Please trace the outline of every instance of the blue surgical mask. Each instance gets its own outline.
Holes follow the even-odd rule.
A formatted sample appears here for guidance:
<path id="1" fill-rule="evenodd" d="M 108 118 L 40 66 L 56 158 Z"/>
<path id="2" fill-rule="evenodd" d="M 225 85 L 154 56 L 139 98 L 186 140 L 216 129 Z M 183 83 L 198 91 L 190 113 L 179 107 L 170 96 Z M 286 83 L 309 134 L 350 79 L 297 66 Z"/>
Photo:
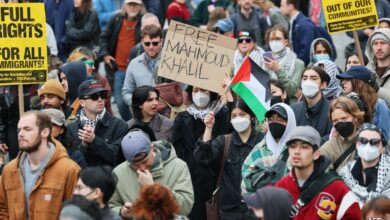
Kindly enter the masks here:
<path id="1" fill-rule="evenodd" d="M 314 54 L 314 59 L 316 62 L 321 61 L 325 61 L 330 60 L 330 58 L 329 54 Z"/>

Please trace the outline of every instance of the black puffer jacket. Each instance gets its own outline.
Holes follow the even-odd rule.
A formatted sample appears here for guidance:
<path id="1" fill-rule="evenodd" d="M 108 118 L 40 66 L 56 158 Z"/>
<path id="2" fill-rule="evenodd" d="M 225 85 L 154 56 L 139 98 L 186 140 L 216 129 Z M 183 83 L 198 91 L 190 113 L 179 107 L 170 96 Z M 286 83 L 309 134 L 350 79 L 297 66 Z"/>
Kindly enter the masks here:
<path id="1" fill-rule="evenodd" d="M 109 55 L 114 56 L 115 54 L 117 42 L 123 19 L 127 19 L 126 18 L 122 13 L 118 13 L 114 15 L 113 15 L 109 21 L 108 23 L 105 31 L 101 33 L 99 40 L 100 51 L 99 52 L 99 58 L 102 59 L 105 55 Z M 140 42 L 141 40 L 141 20 L 142 14 L 141 14 L 137 16 L 136 32 L 135 30 L 136 35 L 135 37 L 136 43 Z"/>
<path id="2" fill-rule="evenodd" d="M 242 202 L 240 185 L 242 179 L 241 170 L 243 163 L 255 145 L 263 139 L 264 135 L 253 128 L 250 136 L 247 142 L 244 144 L 236 131 L 233 132 L 229 150 L 225 163 L 223 175 L 220 189 L 219 200 L 220 218 L 225 219 L 237 220 L 256 219 L 253 215 L 249 213 L 249 210 L 246 205 Z M 198 141 L 196 144 L 197 147 L 194 153 L 195 159 L 200 165 L 208 167 L 212 169 L 218 169 L 214 172 L 218 173 L 219 169 L 219 165 L 222 159 L 225 142 L 224 136 L 222 135 L 208 142 Z"/>
<path id="3" fill-rule="evenodd" d="M 66 42 L 70 47 L 71 50 L 81 46 L 87 47 L 91 49 L 98 44 L 99 34 L 100 36 L 101 30 L 97 14 L 95 10 L 91 9 L 87 10 L 85 13 L 81 14 L 74 9 L 69 19 L 66 23 Z"/>

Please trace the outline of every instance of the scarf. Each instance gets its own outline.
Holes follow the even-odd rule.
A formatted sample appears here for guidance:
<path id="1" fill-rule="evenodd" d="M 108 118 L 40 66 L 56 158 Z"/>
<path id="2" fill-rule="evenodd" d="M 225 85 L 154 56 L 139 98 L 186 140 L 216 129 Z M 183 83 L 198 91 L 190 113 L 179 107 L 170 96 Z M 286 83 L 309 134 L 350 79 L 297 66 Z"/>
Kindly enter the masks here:
<path id="1" fill-rule="evenodd" d="M 297 57 L 295 53 L 288 47 L 287 46 L 284 50 L 278 53 L 273 55 L 279 63 L 280 68 L 286 73 L 286 77 L 287 79 L 291 79 L 294 74 L 296 61 Z M 271 78 L 276 79 L 277 79 L 276 73 L 272 70 L 267 68 L 263 61 L 261 66 L 264 70 L 270 74 Z"/>
<path id="2" fill-rule="evenodd" d="M 215 116 L 221 109 L 224 105 L 219 101 L 213 101 L 211 102 L 210 102 L 205 110 L 201 110 L 194 104 L 192 104 L 187 108 L 187 112 L 192 115 L 193 115 L 195 119 L 199 119 L 203 120 L 207 114 L 211 111 L 215 112 Z"/>
<path id="3" fill-rule="evenodd" d="M 368 192 L 366 187 L 359 185 L 358 181 L 353 178 L 351 171 L 356 162 L 356 160 L 341 169 L 340 171 L 340 175 L 343 179 L 346 184 L 359 198 L 363 202 L 372 198 L 379 196 L 384 191 L 390 188 L 390 174 L 388 170 L 390 166 L 390 157 L 382 153 L 378 166 L 377 184 L 374 191 Z"/>
<path id="4" fill-rule="evenodd" d="M 314 66 L 319 66 L 320 64 L 324 65 L 324 69 L 327 74 L 329 75 L 330 79 L 330 81 L 327 86 L 323 91 L 323 95 L 328 99 L 330 98 L 339 96 L 341 94 L 342 90 L 339 79 L 335 78 L 337 77 L 335 76 L 339 74 L 339 71 L 336 65 L 333 61 L 325 60 L 321 60 L 314 64 Z"/>
<path id="5" fill-rule="evenodd" d="M 96 118 L 93 120 L 89 119 L 85 114 L 85 109 L 82 109 L 80 113 L 79 118 L 81 122 L 82 125 L 89 125 L 95 130 L 96 125 L 103 117 L 106 112 L 106 111 L 105 107 L 102 112 L 99 114 L 97 114 Z"/>

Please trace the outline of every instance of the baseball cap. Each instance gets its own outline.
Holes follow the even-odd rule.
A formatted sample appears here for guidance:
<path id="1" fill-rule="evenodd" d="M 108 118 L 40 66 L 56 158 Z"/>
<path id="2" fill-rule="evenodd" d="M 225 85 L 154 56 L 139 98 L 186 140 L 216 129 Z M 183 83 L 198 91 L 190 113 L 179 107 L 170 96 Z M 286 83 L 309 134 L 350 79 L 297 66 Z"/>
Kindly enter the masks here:
<path id="1" fill-rule="evenodd" d="M 145 153 L 146 155 L 150 152 L 151 146 L 151 141 L 143 131 L 136 129 L 138 130 L 133 130 L 126 134 L 124 138 L 122 139 L 121 144 L 122 149 L 124 156 L 129 163 L 134 163 L 134 159 L 137 155 L 141 153 Z"/>
<path id="2" fill-rule="evenodd" d="M 356 65 L 358 66 L 351 66 L 348 70 L 341 74 L 336 75 L 337 78 L 340 79 L 358 79 L 368 84 L 372 84 L 372 74 L 370 70 L 369 70 L 364 66 Z"/>
<path id="3" fill-rule="evenodd" d="M 256 41 L 256 38 L 254 32 L 251 30 L 243 30 L 238 33 L 238 38 L 244 37 L 248 37 L 252 38 L 253 41 Z"/>
<path id="4" fill-rule="evenodd" d="M 320 147 L 321 143 L 321 137 L 317 130 L 310 126 L 297 126 L 291 133 L 289 138 L 286 143 L 287 146 L 291 144 L 293 141 L 298 140 L 304 141 L 308 143 L 313 146 L 314 149 L 318 149 Z"/>
<path id="5" fill-rule="evenodd" d="M 224 32 L 229 32 L 233 31 L 234 26 L 232 22 L 229 18 L 225 18 L 227 19 L 219 19 L 213 27 L 214 28 L 218 28 Z"/>
<path id="6" fill-rule="evenodd" d="M 277 113 L 278 115 L 286 120 L 288 119 L 288 116 L 286 110 L 280 105 L 273 105 L 270 110 L 268 110 L 265 114 L 265 116 L 266 118 L 270 117 L 273 113 Z"/>
<path id="7" fill-rule="evenodd" d="M 66 122 L 64 113 L 61 111 L 57 109 L 49 108 L 50 109 L 45 109 L 41 111 L 49 115 L 51 119 L 51 122 L 56 125 L 60 126 L 64 126 L 65 122 Z"/>
<path id="8" fill-rule="evenodd" d="M 79 88 L 78 89 L 78 97 L 81 98 L 86 97 L 84 96 L 89 96 L 96 93 L 103 91 L 108 92 L 107 90 L 103 89 L 101 83 L 95 80 L 87 80 L 80 84 Z"/>
<path id="9" fill-rule="evenodd" d="M 143 1 L 141 0 L 125 0 L 124 3 L 126 4 L 130 3 L 143 4 Z"/>
<path id="10" fill-rule="evenodd" d="M 65 91 L 61 84 L 58 80 L 52 79 L 50 79 L 46 81 L 38 91 L 38 96 L 40 96 L 44 94 L 50 94 L 55 95 L 59 97 L 63 100 L 65 100 L 66 96 Z"/>

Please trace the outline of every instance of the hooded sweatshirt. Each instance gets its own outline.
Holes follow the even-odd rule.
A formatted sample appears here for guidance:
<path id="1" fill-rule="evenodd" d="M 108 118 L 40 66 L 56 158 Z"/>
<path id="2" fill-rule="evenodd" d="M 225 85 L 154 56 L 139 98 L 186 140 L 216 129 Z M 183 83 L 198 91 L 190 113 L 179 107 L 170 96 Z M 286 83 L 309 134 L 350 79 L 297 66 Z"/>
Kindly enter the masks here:
<path id="1" fill-rule="evenodd" d="M 80 61 L 76 61 L 78 62 L 73 62 L 65 64 L 61 69 L 62 72 L 64 72 L 67 78 L 68 82 L 68 99 L 70 104 L 74 102 L 74 101 L 78 96 L 78 88 L 80 84 L 86 80 L 87 80 L 87 76 L 86 67 L 84 63 Z"/>
<path id="2" fill-rule="evenodd" d="M 189 171 L 185 162 L 178 158 L 172 144 L 164 140 L 153 142 L 153 150 L 155 154 L 154 162 L 150 171 L 153 177 L 154 182 L 158 182 L 170 189 L 177 201 L 180 208 L 180 214 L 188 215 L 191 210 L 193 204 L 194 198 L 193 188 Z M 135 169 L 130 166 L 129 162 L 125 161 L 114 169 L 113 172 L 118 178 L 116 189 L 109 202 L 109 206 L 114 212 L 119 214 L 121 208 L 125 202 L 130 202 L 134 203 L 139 197 L 139 193 L 142 187 L 138 181 L 138 175 Z"/>
<path id="3" fill-rule="evenodd" d="M 25 203 L 26 197 L 23 189 L 24 183 L 23 176 L 21 172 L 22 168 L 22 160 L 26 157 L 26 153 L 20 153 L 19 156 L 6 165 L 3 172 L 2 181 L 0 181 L 0 219 L 21 220 L 25 220 L 28 212 L 28 219 L 32 220 L 39 219 L 58 219 L 60 212 L 62 202 L 72 197 L 74 189 L 77 183 L 79 167 L 75 162 L 71 160 L 62 144 L 57 141 L 53 140 L 54 144 L 50 143 L 54 149 L 47 163 L 38 177 L 28 199 L 29 212 L 26 209 Z"/>
<path id="4" fill-rule="evenodd" d="M 361 219 L 361 211 L 356 197 L 349 189 L 342 180 L 337 179 L 327 185 L 310 200 L 309 203 L 300 208 L 298 214 L 291 219 L 295 220 L 308 219 L 314 220 L 319 219 L 330 219 L 334 220 L 339 219 Z M 276 183 L 276 186 L 286 189 L 292 195 L 294 204 L 297 202 L 302 192 L 311 186 L 311 184 L 325 172 L 331 161 L 322 155 L 316 160 L 314 162 L 314 169 L 311 175 L 305 181 L 302 186 L 299 186 L 294 170 L 287 176 L 286 176 Z"/>
<path id="5" fill-rule="evenodd" d="M 337 55 L 333 50 L 332 46 L 329 42 L 329 41 L 324 38 L 317 38 L 313 40 L 310 47 L 310 60 L 309 67 L 314 65 L 314 64 L 318 61 L 314 59 L 315 51 L 314 45 L 315 45 L 317 41 L 321 40 L 325 42 L 329 46 L 330 50 L 330 52 L 329 56 L 331 61 L 333 61 L 335 60 Z"/>
<path id="6" fill-rule="evenodd" d="M 367 46 L 365 52 L 365 53 L 369 60 L 369 63 L 367 64 L 367 68 L 376 73 L 377 64 L 377 60 L 374 53 L 372 46 L 372 39 L 375 35 L 380 34 L 382 34 L 385 38 L 387 42 L 390 42 L 390 29 L 388 29 L 382 28 L 384 29 L 379 29 L 374 32 L 370 37 L 368 40 Z M 390 107 L 390 79 L 389 81 L 390 75 L 390 67 L 387 67 L 383 75 L 379 78 L 378 74 L 377 76 L 377 80 L 380 87 L 378 91 L 378 94 L 380 98 L 384 99 L 389 107 Z"/>
<path id="7" fill-rule="evenodd" d="M 291 107 L 286 104 L 282 103 L 278 103 L 274 105 L 279 105 L 285 109 L 287 113 L 287 123 L 285 131 L 277 144 L 276 140 L 268 129 L 265 138 L 259 143 L 255 145 L 255 146 L 245 160 L 242 169 L 242 179 L 241 186 L 244 192 L 248 192 L 252 193 L 256 191 L 253 187 L 252 179 L 250 177 L 259 171 L 264 170 L 261 168 L 268 167 L 274 165 L 277 161 L 281 159 L 281 154 L 287 150 L 286 145 L 287 140 L 289 140 L 291 132 L 296 128 L 296 124 L 295 115 Z"/>

